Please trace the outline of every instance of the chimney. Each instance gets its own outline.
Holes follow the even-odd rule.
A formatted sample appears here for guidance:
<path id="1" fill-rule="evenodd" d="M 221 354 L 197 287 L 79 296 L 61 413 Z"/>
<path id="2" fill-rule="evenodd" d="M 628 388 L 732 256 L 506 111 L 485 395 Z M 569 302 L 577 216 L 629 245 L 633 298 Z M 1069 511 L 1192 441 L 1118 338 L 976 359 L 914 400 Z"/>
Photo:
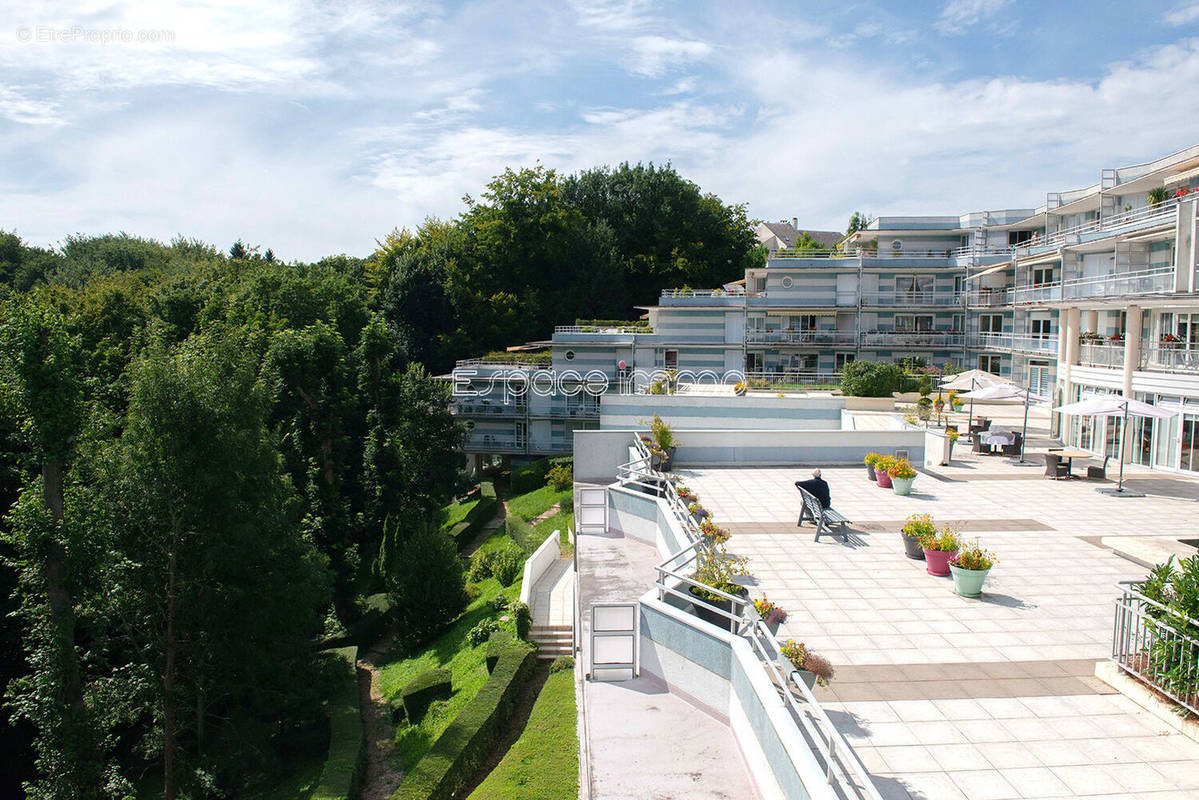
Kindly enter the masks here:
<path id="1" fill-rule="evenodd" d="M 798 227 L 798 221 L 797 217 L 793 217 L 791 220 L 792 227 L 797 229 Z"/>

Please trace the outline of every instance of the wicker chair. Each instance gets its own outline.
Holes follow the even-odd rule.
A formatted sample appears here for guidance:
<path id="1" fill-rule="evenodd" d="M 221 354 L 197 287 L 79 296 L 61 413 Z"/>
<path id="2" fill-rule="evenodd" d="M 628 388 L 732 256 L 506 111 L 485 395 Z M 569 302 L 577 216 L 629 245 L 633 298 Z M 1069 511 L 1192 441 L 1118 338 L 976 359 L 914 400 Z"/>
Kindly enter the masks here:
<path id="1" fill-rule="evenodd" d="M 1055 479 L 1068 478 L 1070 474 L 1068 463 L 1064 462 L 1059 455 L 1052 453 L 1045 454 L 1045 476 Z"/>
<path id="2" fill-rule="evenodd" d="M 1020 457 L 1022 450 L 1022 437 L 1020 433 L 1015 433 L 1012 443 L 1001 446 L 1001 454 L 1007 456 Z"/>
<path id="3" fill-rule="evenodd" d="M 1088 480 L 1106 480 L 1106 467 L 1110 456 L 1105 456 L 1104 460 L 1101 466 L 1088 466 L 1086 476 Z"/>

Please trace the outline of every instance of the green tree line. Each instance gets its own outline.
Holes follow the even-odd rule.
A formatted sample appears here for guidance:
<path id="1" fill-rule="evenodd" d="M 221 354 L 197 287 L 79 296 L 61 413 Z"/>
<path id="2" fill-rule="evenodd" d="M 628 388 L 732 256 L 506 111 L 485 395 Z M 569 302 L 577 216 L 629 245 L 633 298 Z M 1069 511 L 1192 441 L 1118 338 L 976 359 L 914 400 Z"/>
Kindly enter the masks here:
<path id="1" fill-rule="evenodd" d="M 462 487 L 462 430 L 450 413 L 448 387 L 430 378 L 460 358 L 539 336 L 578 317 L 627 317 L 669 285 L 714 285 L 736 278 L 756 257 L 745 209 L 724 204 L 666 167 L 625 165 L 563 176 L 542 167 L 504 172 L 453 221 L 428 220 L 414 232 L 393 231 L 365 259 L 337 254 L 313 263 L 282 263 L 273 252 L 238 241 L 226 250 L 184 236 L 165 243 L 126 234 L 67 237 L 58 248 L 29 247 L 16 233 L 0 233 L 0 641 L 0 747 L 6 754 L 5 786 L 38 798 L 131 797 L 232 797 L 277 778 L 291 754 L 311 740 L 325 684 L 319 642 L 354 626 L 369 594 L 387 590 L 407 614 L 408 642 L 428 632 L 410 617 L 412 604 L 433 596 L 432 615 L 452 618 L 464 603 L 455 552 L 437 532 L 436 511 Z"/>

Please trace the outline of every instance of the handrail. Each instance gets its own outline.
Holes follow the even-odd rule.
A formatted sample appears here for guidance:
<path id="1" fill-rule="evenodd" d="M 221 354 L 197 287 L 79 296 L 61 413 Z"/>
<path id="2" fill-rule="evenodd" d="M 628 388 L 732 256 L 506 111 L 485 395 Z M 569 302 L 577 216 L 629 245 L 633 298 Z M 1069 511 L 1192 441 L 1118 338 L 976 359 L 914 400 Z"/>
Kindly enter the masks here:
<path id="1" fill-rule="evenodd" d="M 1146 207 L 1108 218 L 1103 218 L 1090 222 L 1041 234 L 1016 246 L 1024 249 L 1057 243 L 1076 235 L 1106 231 L 1136 223 L 1148 221 L 1159 216 L 1165 217 L 1174 214 L 1177 207 L 1184 198 L 1172 198 L 1155 205 Z"/>
<path id="2" fill-rule="evenodd" d="M 784 677 L 778 666 L 780 644 L 758 616 L 750 598 L 733 595 L 699 583 L 682 572 L 698 557 L 700 550 L 711 546 L 701 534 L 697 523 L 677 493 L 677 485 L 672 477 L 653 468 L 651 455 L 638 432 L 633 435 L 633 445 L 638 457 L 618 466 L 618 481 L 622 485 L 643 485 L 651 488 L 657 497 L 664 491 L 668 508 L 679 523 L 687 544 L 656 566 L 657 579 L 654 584 L 660 601 L 671 595 L 705 606 L 706 610 L 730 621 L 732 634 L 748 639 L 752 649 L 779 690 L 784 703 L 810 747 L 822 760 L 828 784 L 844 796 L 868 800 L 883 800 L 867 770 L 832 722 L 814 695 L 793 670 Z M 726 611 L 690 593 L 679 591 L 679 585 L 696 586 L 730 603 L 730 610 Z"/>
<path id="3" fill-rule="evenodd" d="M 560 325 L 554 327 L 554 335 L 567 334 L 653 334 L 653 328 L 647 325 L 643 326 L 632 325 L 620 326 L 576 325 Z"/>
<path id="4" fill-rule="evenodd" d="M 1116 584 L 1121 593 L 1116 602 L 1111 659 L 1119 668 L 1136 676 L 1192 712 L 1199 713 L 1199 621 L 1156 602 L 1138 591 L 1142 581 L 1125 581 Z"/>

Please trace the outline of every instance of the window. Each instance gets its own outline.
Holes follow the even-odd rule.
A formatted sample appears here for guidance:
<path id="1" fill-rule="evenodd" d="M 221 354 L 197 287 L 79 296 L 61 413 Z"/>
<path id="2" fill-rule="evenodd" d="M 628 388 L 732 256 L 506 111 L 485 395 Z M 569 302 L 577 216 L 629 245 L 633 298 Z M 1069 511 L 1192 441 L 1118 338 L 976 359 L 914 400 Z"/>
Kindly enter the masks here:
<path id="1" fill-rule="evenodd" d="M 564 354 L 565 359 L 569 361 L 574 359 L 576 353 L 572 350 L 566 350 Z"/>
<path id="2" fill-rule="evenodd" d="M 855 361 L 855 354 L 851 352 L 839 352 L 835 354 L 835 370 L 838 372 L 842 371 L 846 365 Z"/>
<path id="3" fill-rule="evenodd" d="M 1054 268 L 1051 266 L 1045 266 L 1039 267 L 1033 269 L 1033 286 L 1043 286 L 1054 282 Z"/>
<path id="4" fill-rule="evenodd" d="M 979 327 L 980 333 L 1002 333 L 1003 323 L 1003 315 L 999 314 L 982 314 L 979 318 Z"/>
<path id="5" fill-rule="evenodd" d="M 677 370 L 678 366 L 678 351 L 673 349 L 664 350 L 664 368 L 667 370 Z"/>
<path id="6" fill-rule="evenodd" d="M 955 295 L 960 295 L 965 293 L 966 289 L 966 276 L 962 275 L 956 275 L 954 282 L 954 289 Z"/>
<path id="7" fill-rule="evenodd" d="M 1031 334 L 1034 339 L 1043 340 L 1051 339 L 1050 327 L 1051 329 L 1051 321 L 1048 319 L 1034 319 L 1031 320 Z"/>
<path id="8" fill-rule="evenodd" d="M 793 279 L 789 276 L 784 276 L 781 280 L 781 287 L 787 289 L 793 287 Z"/>
<path id="9" fill-rule="evenodd" d="M 896 276 L 895 283 L 897 296 L 913 299 L 923 296 L 931 296 L 934 290 L 935 282 L 933 275 L 910 275 L 908 276 Z"/>
<path id="10" fill-rule="evenodd" d="M 1001 368 L 1001 357 L 996 355 L 980 355 L 978 358 L 978 369 L 995 374 L 999 375 Z"/>
<path id="11" fill-rule="evenodd" d="M 815 315 L 800 315 L 798 316 L 790 316 L 788 325 L 792 329 L 802 331 L 813 331 L 817 329 L 817 319 Z"/>
<path id="12" fill-rule="evenodd" d="M 1034 235 L 1034 231 L 1030 230 L 1025 230 L 1021 231 L 1008 231 L 1008 245 L 1017 245 L 1028 241 L 1032 239 Z"/>
<path id="13" fill-rule="evenodd" d="M 746 353 L 746 372 L 751 374 L 756 373 L 760 373 L 763 371 L 762 358 L 762 353 Z"/>

